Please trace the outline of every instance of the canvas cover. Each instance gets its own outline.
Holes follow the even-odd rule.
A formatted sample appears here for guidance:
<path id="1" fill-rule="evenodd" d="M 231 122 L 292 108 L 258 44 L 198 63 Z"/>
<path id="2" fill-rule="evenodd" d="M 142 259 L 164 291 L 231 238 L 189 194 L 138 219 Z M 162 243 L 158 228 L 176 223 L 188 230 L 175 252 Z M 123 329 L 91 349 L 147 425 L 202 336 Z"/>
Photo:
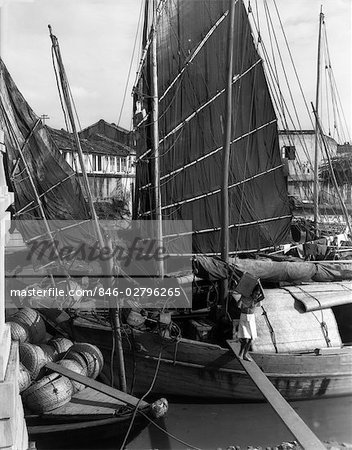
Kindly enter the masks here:
<path id="1" fill-rule="evenodd" d="M 267 258 L 259 259 L 250 259 L 230 258 L 228 262 L 242 272 L 248 272 L 264 281 L 277 282 L 285 281 L 286 282 L 298 282 L 313 281 L 322 282 L 348 280 L 352 280 L 352 265 L 340 264 L 333 263 L 329 264 L 323 264 L 301 261 L 273 261 Z"/>
<path id="2" fill-rule="evenodd" d="M 305 284 L 297 286 L 288 286 L 284 289 L 289 292 L 293 297 L 301 303 L 305 311 L 314 311 L 326 309 L 336 306 L 347 304 L 352 304 L 352 282 L 348 281 L 343 282 L 329 283 L 319 283 Z"/>
<path id="3" fill-rule="evenodd" d="M 228 40 L 229 2 L 225 0 L 166 0 L 162 5 L 157 27 L 157 55 L 158 75 L 160 164 L 162 213 L 164 220 L 193 220 L 193 253 L 220 253 L 222 158 L 223 134 L 225 120 L 226 50 Z M 242 1 L 237 1 L 235 7 L 232 132 L 229 176 L 230 252 L 261 249 L 282 243 L 287 240 L 291 218 L 279 147 L 276 119 L 261 60 L 254 45 L 245 7 Z M 150 150 L 151 142 L 150 91 L 151 81 L 148 57 L 134 94 L 135 122 L 137 133 L 136 214 L 139 219 L 147 219 L 153 216 L 153 156 Z"/>
<path id="4" fill-rule="evenodd" d="M 262 303 L 263 308 L 259 307 L 255 311 L 258 337 L 253 343 L 253 350 L 257 352 L 277 352 L 279 353 L 293 351 L 311 351 L 317 348 L 337 347 L 341 347 L 342 343 L 335 317 L 331 309 L 329 308 L 319 311 L 305 312 L 300 303 L 296 301 L 290 293 L 282 289 L 265 290 L 265 298 Z M 267 315 L 263 314 L 264 310 Z"/>

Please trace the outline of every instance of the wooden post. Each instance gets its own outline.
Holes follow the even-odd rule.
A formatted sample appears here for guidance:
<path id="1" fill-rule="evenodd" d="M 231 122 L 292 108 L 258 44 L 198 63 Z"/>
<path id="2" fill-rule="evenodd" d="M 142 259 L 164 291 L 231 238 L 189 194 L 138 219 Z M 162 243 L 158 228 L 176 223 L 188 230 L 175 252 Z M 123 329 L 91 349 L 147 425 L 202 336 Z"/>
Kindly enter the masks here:
<path id="1" fill-rule="evenodd" d="M 11 339 L 9 326 L 5 326 L 5 250 L 6 236 L 10 223 L 10 213 L 5 211 L 14 200 L 14 194 L 8 192 L 8 191 L 3 163 L 3 156 L 5 151 L 4 138 L 4 133 L 0 128 L 0 382 L 4 381 L 5 373 L 10 349 Z"/>
<path id="2" fill-rule="evenodd" d="M 19 378 L 19 363 L 18 342 L 11 342 L 11 334 L 10 325 L 5 323 L 5 248 L 7 233 L 10 223 L 10 213 L 5 210 L 14 202 L 14 194 L 8 191 L 3 163 L 3 158 L 5 150 L 4 141 L 4 133 L 0 128 L 0 448 L 24 450 L 28 448 L 28 437 L 18 382 Z"/>
<path id="3" fill-rule="evenodd" d="M 221 232 L 221 257 L 227 264 L 229 257 L 229 211 L 228 180 L 230 152 L 230 148 L 232 125 L 232 104 L 233 54 L 234 32 L 234 24 L 235 0 L 229 0 L 230 12 L 229 16 L 228 33 L 227 62 L 227 83 L 225 92 L 226 96 L 225 113 L 225 121 L 224 138 L 222 156 L 222 171 L 223 173 L 221 191 L 222 229 Z M 221 282 L 221 296 L 222 310 L 224 310 L 226 306 L 228 294 L 228 280 L 226 279 Z"/>
<path id="4" fill-rule="evenodd" d="M 83 182 L 85 187 L 94 225 L 100 248 L 104 248 L 106 244 L 102 235 L 94 205 L 83 157 L 83 154 L 75 123 L 68 86 L 68 81 L 62 60 L 59 46 L 57 38 L 52 33 L 51 25 L 48 26 L 53 47 L 60 71 L 60 75 L 61 85 L 66 106 L 75 141 L 83 178 Z M 113 329 L 116 337 L 119 360 L 119 367 L 120 387 L 125 393 L 127 390 L 124 361 L 123 356 L 122 344 L 121 327 L 119 313 L 118 300 L 111 295 L 109 296 L 110 310 L 110 316 Z M 114 267 L 113 262 L 111 258 L 108 258 L 106 262 L 109 276 L 113 277 Z"/>

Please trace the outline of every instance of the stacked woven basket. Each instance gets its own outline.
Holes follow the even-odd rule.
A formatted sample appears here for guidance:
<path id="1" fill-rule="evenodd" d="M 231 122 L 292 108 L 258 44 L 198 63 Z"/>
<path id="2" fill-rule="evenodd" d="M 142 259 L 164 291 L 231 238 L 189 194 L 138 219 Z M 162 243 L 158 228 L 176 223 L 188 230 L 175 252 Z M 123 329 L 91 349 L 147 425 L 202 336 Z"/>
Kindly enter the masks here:
<path id="1" fill-rule="evenodd" d="M 70 401 L 72 395 L 83 389 L 84 385 L 54 372 L 50 372 L 45 366 L 49 362 L 54 361 L 66 368 L 85 376 L 96 378 L 100 373 L 103 367 L 103 357 L 100 351 L 96 346 L 86 343 L 75 343 L 64 337 L 52 337 L 47 334 L 44 320 L 38 312 L 30 308 L 23 308 L 10 318 L 11 336 L 13 340 L 19 341 L 20 364 L 19 379 L 19 387 L 25 407 L 33 413 L 39 414 L 53 410 Z"/>

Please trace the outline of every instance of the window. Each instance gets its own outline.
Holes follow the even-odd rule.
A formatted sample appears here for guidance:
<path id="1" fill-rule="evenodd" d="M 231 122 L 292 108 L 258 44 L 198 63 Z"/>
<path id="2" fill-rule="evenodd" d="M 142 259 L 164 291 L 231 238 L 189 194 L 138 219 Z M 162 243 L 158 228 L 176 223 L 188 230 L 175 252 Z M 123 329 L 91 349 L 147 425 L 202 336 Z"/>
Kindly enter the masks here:
<path id="1" fill-rule="evenodd" d="M 127 163 L 126 158 L 121 158 L 121 172 L 125 172 L 127 168 Z"/>
<path id="2" fill-rule="evenodd" d="M 109 172 L 112 173 L 115 171 L 115 166 L 114 168 L 115 164 L 114 158 L 113 156 L 109 156 Z"/>
<path id="3" fill-rule="evenodd" d="M 107 156 L 103 156 L 102 159 L 102 169 L 104 173 L 107 173 L 109 170 L 109 157 Z"/>
<path id="4" fill-rule="evenodd" d="M 102 159 L 100 155 L 97 155 L 97 171 L 100 172 L 102 171 Z"/>
<path id="5" fill-rule="evenodd" d="M 96 159 L 97 155 L 92 155 L 92 168 L 94 172 L 97 170 L 97 161 Z"/>
<path id="6" fill-rule="evenodd" d="M 295 160 L 296 158 L 296 150 L 295 146 L 285 146 L 284 149 L 284 157 L 288 159 L 289 160 Z"/>
<path id="7" fill-rule="evenodd" d="M 86 171 L 89 171 L 90 167 L 89 162 L 88 155 L 86 152 L 83 156 L 84 164 Z"/>

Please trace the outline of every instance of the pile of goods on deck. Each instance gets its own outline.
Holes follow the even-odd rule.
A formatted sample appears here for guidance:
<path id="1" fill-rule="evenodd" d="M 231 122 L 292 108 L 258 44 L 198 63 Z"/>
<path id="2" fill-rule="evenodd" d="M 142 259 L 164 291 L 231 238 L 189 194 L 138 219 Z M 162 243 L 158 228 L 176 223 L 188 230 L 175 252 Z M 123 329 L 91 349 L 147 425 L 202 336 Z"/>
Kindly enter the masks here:
<path id="1" fill-rule="evenodd" d="M 19 387 L 25 407 L 32 413 L 41 414 L 57 408 L 69 402 L 74 394 L 83 389 L 84 385 L 59 374 L 46 369 L 45 365 L 49 362 L 55 362 L 60 365 L 79 374 L 95 379 L 100 373 L 103 367 L 103 357 L 100 351 L 96 346 L 86 343 L 75 343 L 64 337 L 53 337 L 47 333 L 44 320 L 36 310 L 27 307 L 17 311 L 8 321 L 11 328 L 11 339 L 19 342 L 20 366 Z"/>

